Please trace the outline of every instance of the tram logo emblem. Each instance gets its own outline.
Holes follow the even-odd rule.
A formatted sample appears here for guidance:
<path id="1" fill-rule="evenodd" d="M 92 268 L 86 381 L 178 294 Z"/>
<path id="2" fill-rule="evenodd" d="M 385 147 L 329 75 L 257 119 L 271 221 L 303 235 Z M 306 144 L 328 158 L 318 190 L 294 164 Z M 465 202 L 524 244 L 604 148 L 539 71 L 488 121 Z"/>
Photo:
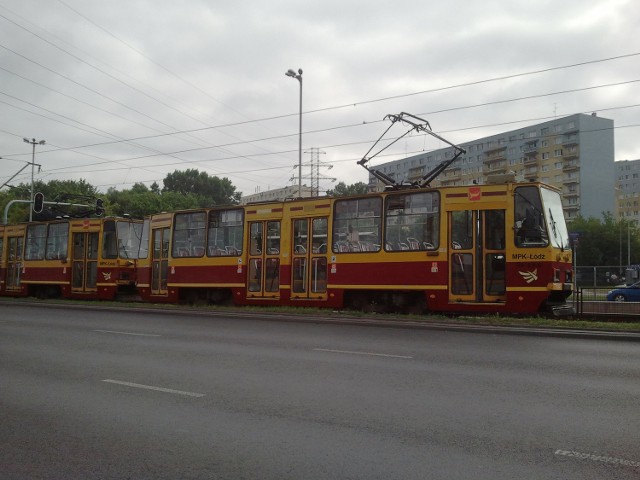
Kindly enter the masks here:
<path id="1" fill-rule="evenodd" d="M 537 280 L 538 279 L 537 270 L 536 268 L 534 271 L 524 271 L 526 272 L 520 271 L 518 272 L 523 278 L 527 284 L 529 284 Z"/>
<path id="2" fill-rule="evenodd" d="M 111 272 L 102 272 L 103 278 L 104 276 L 104 281 L 110 281 L 111 279 Z"/>
<path id="3" fill-rule="evenodd" d="M 481 188 L 479 187 L 470 187 L 468 191 L 468 197 L 469 201 L 479 201 L 481 198 Z"/>

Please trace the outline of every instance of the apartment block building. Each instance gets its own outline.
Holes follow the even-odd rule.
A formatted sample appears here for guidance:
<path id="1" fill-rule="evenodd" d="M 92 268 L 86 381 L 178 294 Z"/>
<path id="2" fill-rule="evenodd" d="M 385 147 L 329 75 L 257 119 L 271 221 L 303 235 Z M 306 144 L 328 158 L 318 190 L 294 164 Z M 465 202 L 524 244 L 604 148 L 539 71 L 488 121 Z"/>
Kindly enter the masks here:
<path id="1" fill-rule="evenodd" d="M 594 115 L 576 114 L 460 144 L 467 151 L 433 182 L 431 186 L 462 185 L 487 182 L 487 177 L 493 174 L 515 173 L 516 179 L 542 181 L 561 190 L 565 215 L 569 220 L 579 215 L 586 217 L 600 217 L 603 212 L 616 212 L 614 177 L 610 173 L 614 166 L 614 121 Z M 453 148 L 449 147 L 428 152 L 375 166 L 378 170 L 400 182 L 419 180 L 424 175 L 454 155 Z M 378 191 L 384 188 L 383 184 L 370 173 L 369 178 L 369 190 Z"/>
<path id="2" fill-rule="evenodd" d="M 640 159 L 636 160 L 627 160 L 615 162 L 616 213 L 617 217 L 632 221 L 640 221 Z"/>
<path id="3" fill-rule="evenodd" d="M 288 198 L 294 198 L 301 197 L 305 198 L 312 197 L 313 189 L 306 185 L 302 185 L 300 195 L 298 191 L 298 185 L 292 185 L 281 188 L 258 192 L 250 195 L 242 196 L 240 200 L 240 204 L 244 204 L 260 202 L 283 201 Z"/>

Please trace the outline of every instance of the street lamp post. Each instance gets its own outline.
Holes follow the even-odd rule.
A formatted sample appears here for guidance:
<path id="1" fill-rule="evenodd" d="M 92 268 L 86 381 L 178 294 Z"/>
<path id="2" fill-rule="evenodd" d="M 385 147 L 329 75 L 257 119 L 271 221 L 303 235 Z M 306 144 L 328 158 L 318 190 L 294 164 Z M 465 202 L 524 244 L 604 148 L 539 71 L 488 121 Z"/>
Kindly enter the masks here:
<path id="1" fill-rule="evenodd" d="M 299 113 L 299 151 L 298 174 L 298 196 L 302 198 L 302 75 L 303 71 L 300 67 L 297 74 L 293 69 L 289 69 L 284 75 L 294 78 L 298 80 L 300 85 Z"/>
<path id="2" fill-rule="evenodd" d="M 35 149 L 36 145 L 45 145 L 45 140 L 36 141 L 35 137 L 31 140 L 23 137 L 23 141 L 32 145 L 32 149 L 31 174 L 31 181 L 30 200 L 31 202 L 29 210 L 29 222 L 33 221 L 32 220 L 33 206 L 34 198 L 34 177 L 35 155 Z"/>

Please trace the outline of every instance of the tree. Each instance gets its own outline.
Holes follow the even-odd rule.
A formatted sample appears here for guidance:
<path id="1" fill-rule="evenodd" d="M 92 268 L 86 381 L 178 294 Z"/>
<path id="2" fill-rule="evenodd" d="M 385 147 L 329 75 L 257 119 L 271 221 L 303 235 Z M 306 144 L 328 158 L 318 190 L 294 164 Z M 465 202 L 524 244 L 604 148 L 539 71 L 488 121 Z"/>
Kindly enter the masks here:
<path id="1" fill-rule="evenodd" d="M 194 194 L 198 199 L 198 203 L 200 207 L 209 207 L 215 205 L 222 205 L 235 204 L 239 203 L 241 193 L 236 191 L 236 189 L 228 178 L 221 178 L 214 176 L 210 176 L 205 172 L 200 172 L 196 169 L 189 169 L 185 171 L 175 171 L 167 175 L 163 181 L 162 195 L 168 192 L 178 193 L 183 195 Z"/>
<path id="2" fill-rule="evenodd" d="M 625 219 L 616 219 L 610 212 L 604 212 L 602 219 L 590 217 L 586 219 L 582 217 L 578 217 L 572 220 L 568 229 L 579 237 L 577 250 L 579 265 L 584 266 L 627 266 L 627 256 L 629 252 L 631 264 L 640 263 L 640 240 L 638 236 L 638 225 Z"/>
<path id="3" fill-rule="evenodd" d="M 347 186 L 344 182 L 340 182 L 336 184 L 334 189 L 327 190 L 327 196 L 339 196 L 360 195 L 368 193 L 368 186 L 363 182 L 358 182 Z"/>
<path id="4" fill-rule="evenodd" d="M 165 192 L 161 194 L 153 191 L 141 183 L 136 183 L 131 189 L 119 191 L 114 188 L 109 189 L 106 196 L 108 201 L 108 212 L 113 215 L 120 216 L 127 214 L 134 218 L 140 218 L 164 211 L 172 211 L 180 209 L 198 208 L 199 204 L 199 200 L 197 196 L 193 194 L 183 194 L 175 192 Z"/>
<path id="5" fill-rule="evenodd" d="M 34 193 L 39 192 L 43 193 L 45 203 L 43 211 L 32 215 L 33 220 L 47 220 L 66 215 L 73 216 L 89 216 L 93 214 L 95 201 L 98 194 L 97 189 L 83 179 L 78 180 L 52 180 L 46 183 L 41 181 L 34 182 Z M 1 192 L 0 199 L 0 207 L 4 214 L 4 208 L 10 200 L 30 200 L 31 183 L 21 183 L 7 191 Z M 30 204 L 20 203 L 13 205 L 8 214 L 9 223 L 28 221 Z M 52 205 L 51 202 L 55 202 L 86 205 L 86 207 L 74 207 L 63 205 Z"/>

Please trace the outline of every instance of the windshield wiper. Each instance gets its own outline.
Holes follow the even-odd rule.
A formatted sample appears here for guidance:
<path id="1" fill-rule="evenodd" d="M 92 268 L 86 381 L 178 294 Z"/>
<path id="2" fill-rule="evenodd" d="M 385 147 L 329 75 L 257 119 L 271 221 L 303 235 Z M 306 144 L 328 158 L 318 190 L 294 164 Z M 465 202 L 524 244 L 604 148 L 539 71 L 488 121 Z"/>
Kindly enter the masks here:
<path id="1" fill-rule="evenodd" d="M 559 239 L 559 234 L 557 229 L 556 222 L 554 219 L 553 214 L 551 208 L 548 209 L 549 213 L 549 219 L 551 224 L 551 228 L 553 235 L 555 239 L 560 245 L 561 251 L 565 251 L 565 245 L 564 247 L 563 239 L 560 237 Z"/>

